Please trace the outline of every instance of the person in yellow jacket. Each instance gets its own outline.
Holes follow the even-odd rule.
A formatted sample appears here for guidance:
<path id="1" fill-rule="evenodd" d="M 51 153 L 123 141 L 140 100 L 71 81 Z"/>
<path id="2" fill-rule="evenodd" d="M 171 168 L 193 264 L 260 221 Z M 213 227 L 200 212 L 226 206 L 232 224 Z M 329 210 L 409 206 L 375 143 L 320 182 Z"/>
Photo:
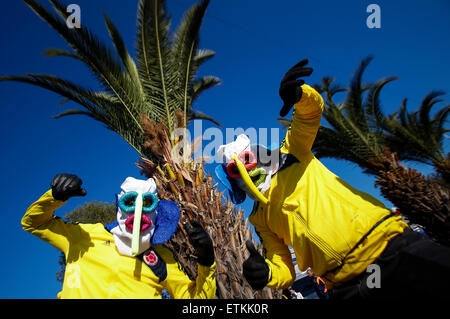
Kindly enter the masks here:
<path id="1" fill-rule="evenodd" d="M 23 229 L 49 243 L 64 253 L 66 260 L 66 266 L 63 287 L 57 298 L 161 298 L 163 288 L 175 299 L 208 298 L 215 298 L 216 289 L 214 253 L 211 239 L 205 230 L 196 222 L 186 226 L 189 239 L 196 250 L 198 261 L 198 274 L 195 281 L 190 280 L 169 249 L 162 245 L 170 239 L 178 226 L 179 209 L 175 202 L 159 200 L 156 195 L 156 186 L 153 179 L 141 180 L 128 177 L 121 186 L 121 193 L 116 196 L 117 221 L 105 226 L 99 223 L 93 224 L 68 223 L 53 214 L 55 210 L 61 207 L 70 197 L 87 195 L 85 189 L 81 188 L 82 182 L 75 174 L 59 174 L 54 178 L 51 188 L 29 207 L 22 219 Z"/>
<path id="2" fill-rule="evenodd" d="M 256 201 L 249 219 L 262 241 L 266 257 L 261 256 L 250 242 L 246 243 L 251 256 L 243 263 L 243 274 L 253 288 L 260 289 L 266 286 L 275 289 L 283 289 L 292 285 L 295 278 L 295 273 L 289 246 L 294 249 L 300 270 L 311 267 L 325 280 L 326 286 L 338 296 L 338 292 L 350 287 L 351 293 L 340 294 L 341 298 L 356 297 L 361 290 L 359 286 L 365 279 L 369 265 L 383 262 L 378 258 L 387 251 L 387 246 L 404 233 L 408 225 L 401 220 L 401 216 L 395 216 L 379 201 L 370 195 L 356 189 L 327 169 L 312 153 L 311 149 L 320 125 L 324 101 L 318 92 L 298 78 L 312 74 L 312 68 L 306 67 L 308 60 L 302 60 L 290 69 L 282 79 L 279 92 L 284 102 L 280 115 L 285 116 L 294 105 L 292 124 L 278 150 L 270 150 L 260 145 L 251 145 L 249 138 L 242 134 L 234 141 L 219 148 L 217 152 L 219 159 L 224 164 L 216 166 L 216 174 L 221 182 L 229 189 L 231 199 L 238 204 L 248 195 Z M 450 270 L 447 249 L 445 262 L 439 268 Z M 387 275 L 389 266 L 385 268 L 383 275 Z"/>

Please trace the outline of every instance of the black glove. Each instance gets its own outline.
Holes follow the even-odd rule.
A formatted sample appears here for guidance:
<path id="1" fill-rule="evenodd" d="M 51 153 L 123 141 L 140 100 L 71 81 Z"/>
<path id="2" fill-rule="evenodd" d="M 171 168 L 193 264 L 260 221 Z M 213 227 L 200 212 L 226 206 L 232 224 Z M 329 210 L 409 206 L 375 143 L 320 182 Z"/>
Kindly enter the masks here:
<path id="1" fill-rule="evenodd" d="M 69 174 L 57 174 L 54 178 L 51 184 L 53 197 L 57 200 L 63 201 L 67 201 L 70 197 L 77 196 L 84 196 L 87 194 L 86 190 L 81 188 L 82 182 L 80 178 L 75 175 Z"/>
<path id="2" fill-rule="evenodd" d="M 197 257 L 197 262 L 201 265 L 210 267 L 215 261 L 214 252 L 212 241 L 208 234 L 198 222 L 192 220 L 191 225 L 185 224 L 184 227 L 188 234 L 190 242 L 195 249 Z"/>
<path id="3" fill-rule="evenodd" d="M 246 246 L 250 253 L 249 257 L 243 264 L 243 274 L 246 279 L 252 288 L 256 290 L 263 289 L 267 284 L 269 280 L 269 266 L 265 261 L 264 257 L 260 255 L 250 240 L 246 241 Z"/>
<path id="4" fill-rule="evenodd" d="M 279 94 L 284 103 L 283 107 L 280 111 L 280 116 L 284 117 L 287 113 L 288 114 L 293 105 L 297 103 L 301 99 L 302 95 L 302 90 L 301 86 L 305 83 L 303 80 L 295 80 L 299 77 L 308 76 L 313 72 L 312 68 L 305 67 L 309 60 L 305 59 L 292 66 L 289 70 L 285 75 L 282 80 L 280 85 Z"/>

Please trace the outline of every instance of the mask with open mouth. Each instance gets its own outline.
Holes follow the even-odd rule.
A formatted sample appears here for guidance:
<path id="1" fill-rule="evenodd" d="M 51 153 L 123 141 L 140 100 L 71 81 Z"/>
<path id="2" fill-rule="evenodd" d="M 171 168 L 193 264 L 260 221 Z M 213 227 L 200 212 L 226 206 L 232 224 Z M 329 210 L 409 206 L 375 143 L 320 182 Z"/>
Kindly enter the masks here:
<path id="1" fill-rule="evenodd" d="M 132 177 L 128 177 L 121 186 L 121 192 L 116 197 L 117 221 L 105 226 L 113 234 L 115 244 L 120 254 L 128 256 L 135 256 L 150 248 L 151 244 L 161 244 L 169 240 L 175 231 L 178 224 L 179 214 L 179 209 L 175 202 L 164 200 L 159 200 L 157 196 L 157 190 L 155 182 L 152 178 L 145 180 L 139 180 Z"/>
<path id="2" fill-rule="evenodd" d="M 250 140 L 245 134 L 240 134 L 235 141 L 225 145 L 220 146 L 217 152 L 218 157 L 224 164 L 217 166 L 215 172 L 220 181 L 228 188 L 232 201 L 237 204 L 241 203 L 247 195 L 253 199 L 267 203 L 267 198 L 263 195 L 270 187 L 272 175 L 278 170 L 279 154 L 278 148 L 267 148 L 261 145 L 251 145 Z"/>

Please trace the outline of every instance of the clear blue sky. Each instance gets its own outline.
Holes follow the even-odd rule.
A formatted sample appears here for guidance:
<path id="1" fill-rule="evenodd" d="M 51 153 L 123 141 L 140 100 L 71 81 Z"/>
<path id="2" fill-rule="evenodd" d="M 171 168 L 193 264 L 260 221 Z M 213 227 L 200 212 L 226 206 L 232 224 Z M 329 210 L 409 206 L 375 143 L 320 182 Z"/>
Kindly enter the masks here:
<path id="1" fill-rule="evenodd" d="M 281 103 L 277 93 L 280 79 L 288 68 L 302 58 L 308 58 L 314 71 L 308 83 L 318 83 L 323 76 L 332 75 L 345 85 L 362 57 L 372 54 L 376 56 L 365 75 L 365 80 L 373 81 L 393 74 L 401 79 L 385 87 L 381 97 L 384 111 L 389 113 L 398 108 L 403 98 L 408 97 L 410 109 L 416 109 L 425 94 L 436 89 L 450 92 L 449 75 L 450 2 L 446 0 L 420 1 L 330 1 L 326 1 L 212 0 L 204 21 L 201 36 L 201 47 L 215 50 L 218 54 L 202 68 L 200 73 L 216 75 L 224 81 L 222 85 L 207 92 L 198 100 L 197 108 L 220 121 L 224 127 L 280 127 L 276 120 Z M 0 83 L 2 120 L 1 131 L 1 186 L 3 239 L 0 243 L 2 252 L 0 298 L 54 298 L 61 287 L 55 280 L 59 251 L 22 230 L 20 221 L 27 207 L 48 189 L 54 174 L 71 171 L 81 177 L 88 192 L 87 197 L 73 199 L 56 213 L 61 216 L 87 201 L 95 200 L 112 202 L 121 183 L 128 176 L 139 177 L 139 171 L 134 164 L 138 157 L 137 153 L 116 134 L 105 129 L 102 124 L 84 117 L 69 117 L 57 120 L 50 118 L 63 110 L 76 107 L 72 102 L 58 107 L 61 97 L 41 89 L 17 83 Z M 40 53 L 47 47 L 67 48 L 63 40 L 20 1 L 9 1 L 2 6 L 0 25 L 0 74 L 52 73 L 96 88 L 96 83 L 85 67 L 65 58 L 46 58 Z M 81 6 L 81 22 L 106 39 L 107 35 L 102 15 L 103 9 L 118 26 L 130 51 L 134 53 L 137 1 L 89 0 L 68 1 Z M 343 161 L 323 160 L 327 167 L 352 185 L 371 194 L 390 206 L 373 186 L 374 179 L 363 175 L 358 167 Z M 366 6 L 376 2 L 381 8 L 381 29 L 368 29 L 366 25 Z M 170 0 L 168 7 L 176 26 L 181 15 L 194 1 L 190 0 Z M 249 213 L 251 203 L 248 199 L 242 206 Z M 431 169 L 420 166 L 427 174 Z"/>

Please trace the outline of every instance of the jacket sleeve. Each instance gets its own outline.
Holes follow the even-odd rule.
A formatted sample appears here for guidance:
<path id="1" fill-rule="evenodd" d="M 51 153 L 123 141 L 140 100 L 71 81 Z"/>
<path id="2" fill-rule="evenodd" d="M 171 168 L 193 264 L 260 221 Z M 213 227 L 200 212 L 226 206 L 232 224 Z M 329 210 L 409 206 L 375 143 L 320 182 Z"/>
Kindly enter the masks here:
<path id="1" fill-rule="evenodd" d="M 69 248 L 69 244 L 79 231 L 79 225 L 64 222 L 61 218 L 53 215 L 53 212 L 64 204 L 65 202 L 60 201 L 53 198 L 51 189 L 49 190 L 28 208 L 22 219 L 21 223 L 24 230 L 51 244 L 53 246 L 66 254 Z"/>
<path id="2" fill-rule="evenodd" d="M 261 231 L 257 231 L 263 243 L 263 245 L 266 255 L 266 261 L 270 269 L 267 287 L 275 289 L 284 289 L 292 285 L 295 279 L 295 271 L 291 255 L 289 248 L 285 245 L 281 239 L 271 232 Z"/>
<path id="3" fill-rule="evenodd" d="M 314 89 L 308 85 L 304 84 L 302 87 L 303 92 L 301 100 L 294 105 L 294 111 L 291 125 L 282 144 L 281 152 L 294 154 L 300 160 L 305 154 L 310 152 L 320 125 L 324 102 L 320 94 Z"/>
<path id="4" fill-rule="evenodd" d="M 288 247 L 284 244 L 283 240 L 274 233 L 266 226 L 265 219 L 257 208 L 250 216 L 249 220 L 254 225 L 256 233 L 257 233 L 261 240 L 265 251 L 266 258 L 265 260 L 269 267 L 269 275 L 267 287 L 275 289 L 284 289 L 292 285 L 295 279 L 295 271 L 290 251 Z"/>
<path id="5" fill-rule="evenodd" d="M 211 299 L 215 298 L 216 292 L 216 280 L 215 275 L 216 267 L 216 263 L 215 263 L 209 267 L 198 264 L 197 273 L 197 277 L 195 281 L 189 279 L 189 278 L 183 271 L 178 263 L 175 259 L 172 252 L 168 248 L 159 247 L 157 252 L 161 255 L 166 263 L 167 271 L 167 279 L 162 283 L 164 287 L 174 299 Z"/>

